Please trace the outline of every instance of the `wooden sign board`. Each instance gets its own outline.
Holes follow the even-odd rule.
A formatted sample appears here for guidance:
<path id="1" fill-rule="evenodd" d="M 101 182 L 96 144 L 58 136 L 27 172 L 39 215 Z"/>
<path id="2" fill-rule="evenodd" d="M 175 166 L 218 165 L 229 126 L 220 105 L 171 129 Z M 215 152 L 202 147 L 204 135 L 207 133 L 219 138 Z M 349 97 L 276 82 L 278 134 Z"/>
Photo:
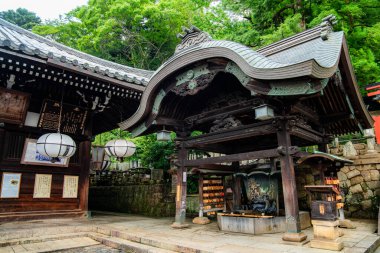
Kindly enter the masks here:
<path id="1" fill-rule="evenodd" d="M 77 198 L 78 196 L 78 190 L 79 180 L 79 176 L 72 176 L 64 175 L 63 194 L 62 198 Z"/>
<path id="2" fill-rule="evenodd" d="M 36 148 L 36 144 L 37 140 L 35 139 L 31 139 L 27 138 L 25 141 L 23 152 L 20 164 L 39 165 L 47 166 L 60 167 L 68 167 L 69 163 L 69 158 L 59 158 L 59 160 L 53 163 L 51 162 L 51 158 L 39 154 Z"/>
<path id="3" fill-rule="evenodd" d="M 61 119 L 61 127 L 60 131 L 63 133 L 78 135 L 84 134 L 83 133 L 88 115 L 88 111 L 83 108 L 64 103 L 62 108 Z M 60 114 L 61 105 L 60 102 L 46 99 L 43 103 L 38 124 L 38 128 L 39 127 L 46 130 L 57 131 Z"/>
<path id="4" fill-rule="evenodd" d="M 50 198 L 51 193 L 52 175 L 50 174 L 36 174 L 35 176 L 35 180 L 34 189 L 33 198 Z"/>
<path id="5" fill-rule="evenodd" d="M 21 173 L 10 173 L 4 172 L 2 176 L 1 192 L 0 197 L 3 198 L 19 198 L 20 187 L 21 183 Z"/>
<path id="6" fill-rule="evenodd" d="M 23 124 L 24 122 L 29 103 L 30 94 L 25 93 L 14 90 L 4 88 L 0 88 L 0 122 L 15 124 Z"/>

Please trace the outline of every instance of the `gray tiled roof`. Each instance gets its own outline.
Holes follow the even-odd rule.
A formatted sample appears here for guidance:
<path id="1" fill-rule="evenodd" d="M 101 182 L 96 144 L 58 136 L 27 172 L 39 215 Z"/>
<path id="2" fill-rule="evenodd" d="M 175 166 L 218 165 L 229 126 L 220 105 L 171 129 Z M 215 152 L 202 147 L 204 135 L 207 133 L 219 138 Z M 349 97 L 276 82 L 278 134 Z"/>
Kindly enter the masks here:
<path id="1" fill-rule="evenodd" d="M 36 56 L 45 59 L 54 59 L 64 63 L 68 63 L 99 74 L 120 80 L 145 86 L 154 72 L 130 67 L 115 63 L 81 52 L 25 30 L 4 20 L 0 19 L 0 48 L 9 48 L 15 51 L 20 51 L 25 54 Z"/>

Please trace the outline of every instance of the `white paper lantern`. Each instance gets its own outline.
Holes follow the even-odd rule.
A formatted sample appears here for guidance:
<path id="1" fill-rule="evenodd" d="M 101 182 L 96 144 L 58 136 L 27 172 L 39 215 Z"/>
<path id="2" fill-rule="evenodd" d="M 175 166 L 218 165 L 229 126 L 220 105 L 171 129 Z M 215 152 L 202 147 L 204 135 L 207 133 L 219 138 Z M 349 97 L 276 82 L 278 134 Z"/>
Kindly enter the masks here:
<path id="1" fill-rule="evenodd" d="M 134 143 L 133 142 L 122 139 L 118 139 L 116 140 L 112 140 L 108 142 L 107 143 L 105 146 L 106 153 L 110 156 L 115 156 L 120 158 L 123 157 L 127 157 L 131 156 L 135 153 L 136 147 Z"/>
<path id="2" fill-rule="evenodd" d="M 68 158 L 75 154 L 76 148 L 76 144 L 70 136 L 64 134 L 58 133 L 49 133 L 41 136 L 37 141 L 36 148 L 39 154 L 47 157 L 51 157 L 53 161 L 59 158 Z"/>

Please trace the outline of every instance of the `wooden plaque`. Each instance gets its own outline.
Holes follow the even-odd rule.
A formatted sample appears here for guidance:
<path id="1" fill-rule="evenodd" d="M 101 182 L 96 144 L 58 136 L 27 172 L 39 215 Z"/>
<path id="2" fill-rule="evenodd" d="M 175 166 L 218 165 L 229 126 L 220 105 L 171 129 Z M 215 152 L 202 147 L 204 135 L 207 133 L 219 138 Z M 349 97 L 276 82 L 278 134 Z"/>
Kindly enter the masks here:
<path id="1" fill-rule="evenodd" d="M 20 173 L 10 173 L 4 172 L 2 176 L 1 193 L 1 198 L 19 198 L 20 187 L 21 183 L 21 178 L 22 174 Z"/>
<path id="2" fill-rule="evenodd" d="M 42 155 L 37 152 L 36 145 L 37 140 L 36 139 L 32 139 L 26 138 L 25 142 L 22 156 L 20 164 L 41 165 L 45 166 L 62 167 L 68 167 L 69 163 L 69 158 L 60 158 L 59 161 L 52 163 L 50 158 Z"/>
<path id="3" fill-rule="evenodd" d="M 25 119 L 29 103 L 30 94 L 25 93 L 18 91 L 4 88 L 0 88 L 0 122 L 15 124 L 23 124 Z"/>
<path id="4" fill-rule="evenodd" d="M 62 108 L 61 119 L 61 127 L 60 131 L 63 133 L 79 135 L 83 133 L 85 125 L 87 118 L 88 111 L 83 108 L 64 103 Z M 46 99 L 43 104 L 38 125 L 41 129 L 56 131 L 58 130 L 58 125 L 60 114 L 60 109 L 61 105 L 60 102 Z"/>
<path id="5" fill-rule="evenodd" d="M 35 180 L 34 189 L 33 198 L 50 198 L 51 193 L 52 175 L 50 174 L 36 174 L 35 176 Z"/>
<path id="6" fill-rule="evenodd" d="M 72 176 L 64 175 L 63 194 L 62 198 L 77 198 L 78 196 L 78 190 L 79 176 Z"/>

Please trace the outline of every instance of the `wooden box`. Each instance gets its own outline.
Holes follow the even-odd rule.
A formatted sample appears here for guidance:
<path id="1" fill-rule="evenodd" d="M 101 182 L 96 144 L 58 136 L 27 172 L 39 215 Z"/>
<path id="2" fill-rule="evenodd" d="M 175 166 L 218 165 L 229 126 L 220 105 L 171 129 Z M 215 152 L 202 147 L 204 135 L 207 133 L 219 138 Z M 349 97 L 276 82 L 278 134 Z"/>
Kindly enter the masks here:
<path id="1" fill-rule="evenodd" d="M 311 206 L 311 219 L 314 220 L 324 220 L 333 221 L 337 219 L 337 210 L 336 205 L 337 207 L 337 202 L 335 201 L 312 201 Z"/>

